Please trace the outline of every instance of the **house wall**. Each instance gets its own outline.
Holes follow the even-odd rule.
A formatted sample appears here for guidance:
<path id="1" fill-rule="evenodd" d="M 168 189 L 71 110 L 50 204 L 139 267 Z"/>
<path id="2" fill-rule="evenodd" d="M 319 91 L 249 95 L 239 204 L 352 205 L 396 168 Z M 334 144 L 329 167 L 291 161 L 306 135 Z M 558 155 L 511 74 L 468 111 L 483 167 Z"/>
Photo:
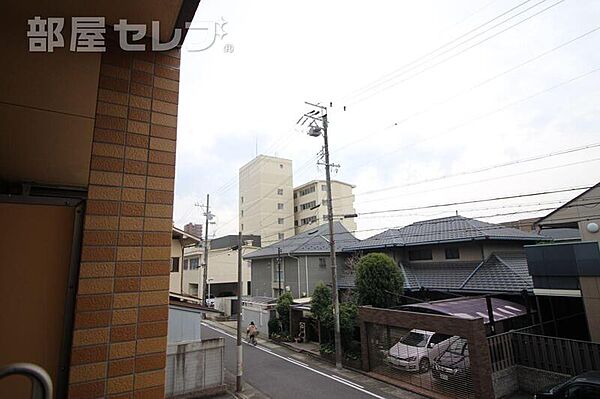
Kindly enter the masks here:
<path id="1" fill-rule="evenodd" d="M 183 271 L 182 256 L 182 246 L 180 241 L 176 239 L 172 239 L 171 241 L 170 260 L 171 263 L 172 258 L 179 258 L 179 272 L 170 272 L 169 277 L 170 277 L 169 284 L 169 291 L 176 293 L 183 293 L 181 289 L 181 279 Z M 184 283 L 184 292 L 187 292 L 186 287 L 187 287 Z"/>
<path id="2" fill-rule="evenodd" d="M 321 282 L 327 284 L 331 284 L 331 270 L 328 253 L 318 255 L 300 255 L 296 258 L 286 256 L 282 256 L 282 267 L 284 271 L 284 279 L 281 284 L 282 290 L 289 286 L 289 291 L 294 298 L 300 298 L 306 296 L 311 296 L 316 285 Z M 252 296 L 262 296 L 273 297 L 275 289 L 279 288 L 279 283 L 275 281 L 274 276 L 276 265 L 276 258 L 270 258 L 268 259 L 258 259 L 252 260 L 251 268 L 252 288 Z M 339 274 L 344 269 L 345 256 L 339 254 L 336 259 Z M 320 266 L 319 258 L 324 258 L 326 262 L 326 267 Z"/>
<path id="3" fill-rule="evenodd" d="M 126 53 L 112 45 L 102 56 L 98 86 L 89 177 L 89 185 L 75 319 L 75 330 L 71 358 L 69 397 L 102 397 L 120 394 L 129 394 L 147 398 L 163 397 L 167 340 L 168 299 L 175 160 L 179 67 L 179 52 L 160 53 Z M 63 77 L 60 84 L 66 84 L 67 79 Z"/>
<path id="4" fill-rule="evenodd" d="M 294 235 L 293 206 L 293 186 L 292 161 L 285 159 L 261 155 L 239 169 L 239 211 L 240 230 L 244 234 L 253 234 L 260 235 L 263 246 L 267 246 L 279 240 L 278 234 L 283 233 L 285 239 Z M 283 211 L 278 209 L 278 203 L 284 203 Z M 283 218 L 283 224 L 278 224 L 278 218 Z M 279 195 L 276 190 L 283 189 L 283 194 Z"/>

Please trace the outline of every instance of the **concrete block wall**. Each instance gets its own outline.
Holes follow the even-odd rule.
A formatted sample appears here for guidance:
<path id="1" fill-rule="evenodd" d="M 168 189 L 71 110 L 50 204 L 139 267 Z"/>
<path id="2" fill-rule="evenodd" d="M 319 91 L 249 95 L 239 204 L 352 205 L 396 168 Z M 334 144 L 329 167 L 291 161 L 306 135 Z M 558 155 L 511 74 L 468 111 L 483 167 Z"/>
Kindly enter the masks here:
<path id="1" fill-rule="evenodd" d="M 97 101 L 81 261 L 79 277 L 69 379 L 69 398 L 163 398 L 166 358 L 170 248 L 172 222 L 180 55 L 178 51 L 163 53 L 141 52 L 124 52 L 117 45 L 109 44 L 107 52 L 103 54 L 98 82 Z"/>

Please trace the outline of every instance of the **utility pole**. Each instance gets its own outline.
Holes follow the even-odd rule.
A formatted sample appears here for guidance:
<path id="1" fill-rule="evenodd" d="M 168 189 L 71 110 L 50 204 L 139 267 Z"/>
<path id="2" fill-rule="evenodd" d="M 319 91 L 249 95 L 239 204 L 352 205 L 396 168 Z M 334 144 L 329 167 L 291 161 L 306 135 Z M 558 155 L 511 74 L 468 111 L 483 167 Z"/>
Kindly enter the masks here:
<path id="1" fill-rule="evenodd" d="M 327 107 L 306 102 L 306 104 L 320 109 L 320 111 L 312 111 L 304 115 L 298 122 L 303 124 L 310 119 L 312 120 L 308 134 L 313 137 L 317 137 L 322 134 L 324 141 L 324 146 L 323 150 L 326 175 L 327 196 L 328 222 L 329 238 L 331 271 L 332 277 L 332 299 L 334 316 L 335 361 L 337 370 L 342 368 L 342 355 L 340 325 L 339 302 L 338 293 L 336 257 L 333 224 L 333 211 L 331 181 L 330 167 L 333 165 L 330 162 L 328 140 L 328 124 Z M 319 120 L 322 124 L 322 128 L 315 122 Z"/>
<path id="2" fill-rule="evenodd" d="M 203 288 L 202 292 L 203 294 L 203 306 L 209 306 L 207 301 L 208 297 L 208 289 L 207 284 L 208 270 L 209 246 L 208 242 L 209 232 L 209 225 L 211 216 L 210 212 L 209 203 L 209 194 L 207 194 L 206 202 L 205 217 L 205 228 L 204 251 L 204 270 L 202 286 Z"/>
<path id="3" fill-rule="evenodd" d="M 277 260 L 278 286 L 278 290 L 279 296 L 280 298 L 282 294 L 282 290 L 281 271 L 281 249 L 282 248 L 278 247 L 277 252 Z"/>
<path id="4" fill-rule="evenodd" d="M 238 268 L 237 272 L 238 280 L 237 295 L 238 299 L 237 320 L 237 364 L 236 387 L 236 392 L 241 392 L 242 390 L 243 357 L 242 344 L 242 233 L 241 230 L 238 234 L 238 243 L 237 247 L 238 253 Z"/>

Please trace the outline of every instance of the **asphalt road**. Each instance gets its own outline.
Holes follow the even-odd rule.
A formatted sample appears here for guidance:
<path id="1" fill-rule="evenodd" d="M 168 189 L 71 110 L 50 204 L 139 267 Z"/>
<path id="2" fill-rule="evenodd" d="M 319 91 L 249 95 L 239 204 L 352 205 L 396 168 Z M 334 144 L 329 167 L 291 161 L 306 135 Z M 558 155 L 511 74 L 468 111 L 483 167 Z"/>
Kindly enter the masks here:
<path id="1" fill-rule="evenodd" d="M 285 348 L 271 350 L 260 345 L 254 347 L 244 343 L 243 348 L 243 378 L 252 386 L 274 399 L 301 398 L 341 398 L 345 399 L 366 398 L 373 398 L 386 399 L 385 395 L 379 392 L 374 392 L 334 374 L 330 371 L 311 364 L 303 363 L 291 357 Z M 202 323 L 202 338 L 208 338 L 225 337 L 225 368 L 236 375 L 236 340 L 231 334 Z"/>

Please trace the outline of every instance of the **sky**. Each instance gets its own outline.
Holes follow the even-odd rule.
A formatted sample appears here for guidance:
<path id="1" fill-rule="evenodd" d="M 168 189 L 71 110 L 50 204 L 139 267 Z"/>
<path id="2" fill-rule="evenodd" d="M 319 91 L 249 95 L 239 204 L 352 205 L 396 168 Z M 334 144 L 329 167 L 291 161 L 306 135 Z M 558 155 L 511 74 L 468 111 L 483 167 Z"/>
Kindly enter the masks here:
<path id="1" fill-rule="evenodd" d="M 326 175 L 316 160 L 323 140 L 307 136 L 296 123 L 302 114 L 311 110 L 304 101 L 334 105 L 328 110 L 331 161 L 341 166 L 332 177 L 356 185 L 357 237 L 366 238 L 386 228 L 403 226 L 416 221 L 460 214 L 494 223 L 544 215 L 582 191 L 576 190 L 517 198 L 438 207 L 427 206 L 586 187 L 600 182 L 600 2 L 595 0 L 438 0 L 400 1 L 396 0 L 350 1 L 202 0 L 193 21 L 227 21 L 223 28 L 227 34 L 204 51 L 190 52 L 191 43 L 202 41 L 206 32 L 190 30 L 183 47 L 181 66 L 174 219 L 175 224 L 203 223 L 202 208 L 208 193 L 215 224 L 209 228 L 216 236 L 238 233 L 238 169 L 258 154 L 279 156 L 293 160 L 295 186 Z"/>

